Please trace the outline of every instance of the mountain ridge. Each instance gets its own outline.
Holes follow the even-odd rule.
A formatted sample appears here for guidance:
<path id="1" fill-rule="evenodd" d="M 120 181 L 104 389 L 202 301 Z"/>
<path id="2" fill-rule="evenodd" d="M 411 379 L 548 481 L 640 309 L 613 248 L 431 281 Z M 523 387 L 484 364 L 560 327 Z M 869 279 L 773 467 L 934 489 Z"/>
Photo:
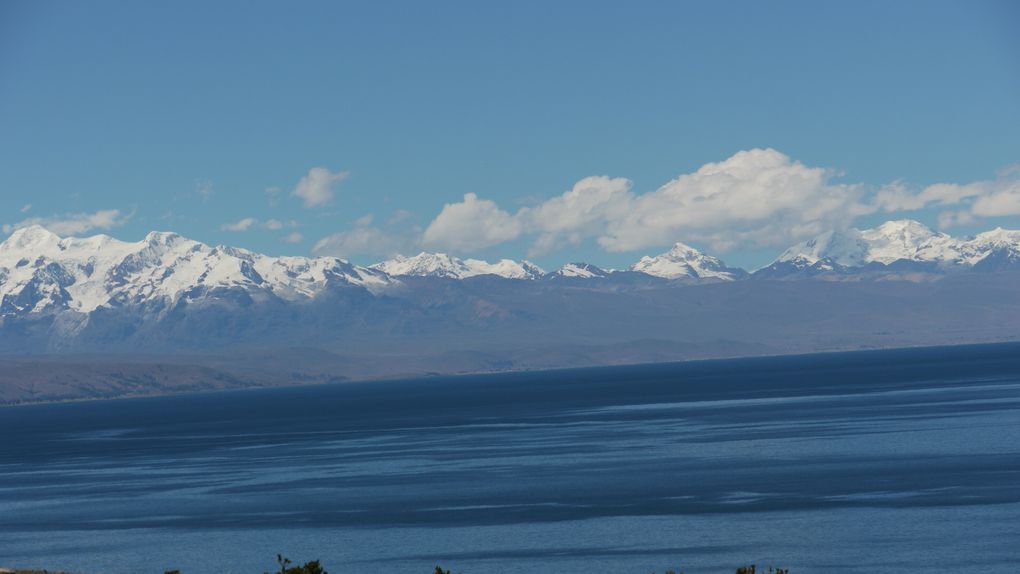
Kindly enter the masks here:
<path id="1" fill-rule="evenodd" d="M 207 245 L 171 232 L 152 231 L 138 242 L 121 241 L 106 235 L 62 238 L 38 225 L 15 230 L 0 246 L 0 316 L 67 311 L 89 314 L 99 309 L 138 305 L 171 309 L 180 299 L 231 293 L 253 299 L 275 298 L 291 302 L 312 300 L 329 289 L 342 286 L 365 289 L 373 295 L 408 288 L 408 278 L 459 280 L 484 277 L 530 281 L 560 278 L 576 282 L 635 284 L 650 281 L 714 282 L 753 279 L 854 278 L 933 279 L 961 271 L 990 271 L 1020 268 L 1020 232 L 998 228 L 963 239 L 936 232 L 913 220 L 896 220 L 871 229 L 832 230 L 788 248 L 769 265 L 749 273 L 679 242 L 665 253 L 643 257 L 626 270 L 607 270 L 585 262 L 572 262 L 550 273 L 530 262 L 505 259 L 495 262 L 424 252 L 362 267 L 336 257 L 269 256 L 236 247 Z"/>
<path id="2" fill-rule="evenodd" d="M 1019 233 L 997 229 L 960 241 L 969 251 L 911 224 L 880 228 L 880 236 L 860 232 L 852 238 L 879 246 L 844 265 L 831 258 L 830 242 L 815 241 L 810 264 L 800 252 L 751 275 L 683 244 L 622 270 L 607 270 L 579 261 L 544 274 L 509 260 L 493 263 L 444 257 L 402 258 L 406 271 L 356 265 L 335 257 L 273 257 L 238 248 L 206 245 L 169 232 L 152 232 L 137 243 L 102 236 L 63 239 L 41 228 L 20 229 L 0 245 L 0 356 L 99 354 L 177 356 L 183 353 L 247 353 L 245 363 L 284 347 L 316 350 L 261 367 L 275 379 L 314 380 L 437 372 L 466 372 L 535 366 L 580 366 L 613 360 L 640 361 L 913 344 L 945 344 L 1018 338 L 1020 283 Z M 941 266 L 929 256 L 932 237 L 950 253 L 964 253 L 963 265 Z M 310 373 L 308 365 L 323 362 L 316 353 L 336 354 L 325 371 Z M 878 260 L 905 248 L 912 259 Z M 261 380 L 268 376 L 248 369 L 245 376 Z M 451 266 L 459 275 L 435 276 Z M 645 348 L 640 341 L 659 341 Z"/>
<path id="3" fill-rule="evenodd" d="M 876 263 L 887 266 L 900 262 L 929 263 L 940 269 L 949 271 L 976 267 L 984 259 L 997 252 L 1020 253 L 1020 232 L 999 228 L 978 234 L 970 238 L 956 238 L 933 230 L 913 220 L 887 221 L 876 228 L 861 230 L 855 228 L 839 231 L 830 231 L 793 246 L 785 251 L 766 268 L 784 264 L 792 264 L 800 268 L 854 268 Z"/>

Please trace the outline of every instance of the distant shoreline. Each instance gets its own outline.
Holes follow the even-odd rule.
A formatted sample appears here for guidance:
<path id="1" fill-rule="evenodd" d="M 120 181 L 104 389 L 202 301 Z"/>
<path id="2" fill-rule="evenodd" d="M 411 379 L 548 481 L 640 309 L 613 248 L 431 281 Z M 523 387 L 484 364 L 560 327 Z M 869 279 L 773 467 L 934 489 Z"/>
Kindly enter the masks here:
<path id="1" fill-rule="evenodd" d="M 876 354 L 914 350 L 921 351 L 961 349 L 1009 347 L 1016 346 L 1020 352 L 1020 339 L 944 345 L 923 345 L 865 348 L 825 350 L 797 353 L 783 353 L 705 357 L 666 361 L 621 363 L 545 368 L 527 368 L 443 373 L 439 372 L 346 379 L 341 381 L 326 381 L 271 384 L 251 384 L 225 388 L 187 389 L 178 391 L 127 393 L 110 396 L 88 396 L 38 400 L 25 400 L 13 402 L 0 402 L 0 409 L 76 403 L 145 399 L 202 395 L 216 395 L 288 388 L 310 388 L 341 384 L 368 384 L 392 382 L 407 382 L 474 377 L 493 377 L 567 372 L 600 371 L 607 369 L 618 369 L 677 366 L 718 362 L 732 362 L 805 357 L 821 357 L 872 353 Z M 102 356 L 89 356 L 88 360 L 72 357 L 51 356 L 42 358 L 27 356 L 23 357 L 0 357 L 0 366 L 13 363 L 31 363 L 64 367 L 99 363 Z M 103 363 L 115 368 L 119 365 L 150 366 L 154 368 L 172 363 L 174 357 L 170 356 L 158 363 L 114 362 Z M 4 389 L 0 380 L 0 393 Z"/>

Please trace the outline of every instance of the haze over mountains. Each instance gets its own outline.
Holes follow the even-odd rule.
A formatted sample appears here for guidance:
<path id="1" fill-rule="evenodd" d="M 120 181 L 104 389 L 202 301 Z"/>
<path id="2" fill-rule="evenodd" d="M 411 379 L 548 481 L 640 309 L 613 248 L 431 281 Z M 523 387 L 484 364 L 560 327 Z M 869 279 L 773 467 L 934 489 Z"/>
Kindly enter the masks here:
<path id="1" fill-rule="evenodd" d="M 187 388 L 208 388 L 442 373 L 542 368 L 843 349 L 1010 340 L 1020 336 L 1020 232 L 998 229 L 963 239 L 936 232 L 914 221 L 890 221 L 874 229 L 833 231 L 787 249 L 773 263 L 750 273 L 680 243 L 661 255 L 644 257 L 626 270 L 607 270 L 577 261 L 549 273 L 526 261 L 487 262 L 431 253 L 396 258 L 366 267 L 331 257 L 272 257 L 237 248 L 210 246 L 170 233 L 151 233 L 138 243 L 105 237 L 61 238 L 39 226 L 18 229 L 0 245 L 0 354 L 6 357 L 0 380 L 0 401 L 136 394 Z"/>

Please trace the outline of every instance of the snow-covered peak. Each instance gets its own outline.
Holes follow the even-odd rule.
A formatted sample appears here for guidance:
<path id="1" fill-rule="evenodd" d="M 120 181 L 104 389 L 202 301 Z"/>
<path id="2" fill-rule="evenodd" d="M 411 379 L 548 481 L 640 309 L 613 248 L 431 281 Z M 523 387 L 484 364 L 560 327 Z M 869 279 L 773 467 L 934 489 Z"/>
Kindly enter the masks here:
<path id="1" fill-rule="evenodd" d="M 956 256 L 958 251 L 953 239 L 945 234 L 935 232 L 921 223 L 911 220 L 887 221 L 876 228 L 863 230 L 853 229 L 828 231 L 788 249 L 777 258 L 776 262 L 790 262 L 801 261 L 813 264 L 824 259 L 847 267 L 860 266 L 872 262 L 889 263 L 900 260 L 922 261 Z"/>
<path id="2" fill-rule="evenodd" d="M 32 225 L 14 230 L 8 238 L 0 245 L 0 249 L 11 251 L 20 249 L 39 248 L 44 248 L 56 245 L 61 239 L 58 235 L 39 225 Z"/>
<path id="3" fill-rule="evenodd" d="M 471 271 L 462 260 L 443 253 L 433 253 L 423 252 L 411 257 L 399 255 L 392 259 L 369 266 L 392 276 L 422 276 L 452 278 L 460 278 L 468 275 Z"/>
<path id="4" fill-rule="evenodd" d="M 980 234 L 971 239 L 954 238 L 944 233 L 936 232 L 914 220 L 897 220 L 887 222 L 874 228 L 862 230 L 854 229 L 827 232 L 792 247 L 785 251 L 773 264 L 790 263 L 813 265 L 822 260 L 850 268 L 875 263 L 890 264 L 897 261 L 907 261 L 923 263 L 933 263 L 943 268 L 968 267 L 987 257 L 991 250 L 1005 248 L 1020 249 L 1020 231 L 1009 231 L 1001 228 Z"/>
<path id="5" fill-rule="evenodd" d="M 868 243 L 862 236 L 860 231 L 855 229 L 827 231 L 811 239 L 793 246 L 788 249 L 777 258 L 775 262 L 801 262 L 811 265 L 824 258 L 842 265 L 861 265 L 867 262 Z"/>
<path id="6" fill-rule="evenodd" d="M 473 259 L 464 260 L 442 253 L 433 253 L 423 252 L 411 257 L 397 256 L 393 259 L 372 265 L 370 269 L 375 269 L 394 277 L 407 276 L 439 277 L 443 278 L 460 279 L 482 275 L 493 275 L 513 279 L 534 279 L 545 274 L 541 268 L 527 261 L 518 262 L 508 259 L 503 259 L 495 263 L 490 263 L 483 260 Z"/>
<path id="7" fill-rule="evenodd" d="M 157 231 L 150 231 L 145 237 L 144 241 L 153 244 L 169 244 L 177 241 L 183 238 L 178 234 L 173 232 Z"/>
<path id="8" fill-rule="evenodd" d="M 688 245 L 678 242 L 667 252 L 654 257 L 646 256 L 630 267 L 631 271 L 639 272 L 658 277 L 670 279 L 684 278 L 703 279 L 734 280 L 743 274 L 741 270 L 727 267 L 722 261 L 714 257 L 706 255 Z"/>
<path id="9" fill-rule="evenodd" d="M 473 275 L 494 275 L 505 278 L 512 279 L 537 279 L 547 274 L 542 268 L 528 261 L 524 260 L 519 262 L 509 259 L 502 259 L 494 263 L 489 263 L 482 260 L 472 259 L 468 259 L 463 262 L 473 270 Z"/>
<path id="10" fill-rule="evenodd" d="M 867 244 L 867 260 L 887 264 L 898 260 L 931 261 L 953 260 L 959 257 L 960 249 L 959 241 L 943 233 L 936 233 L 926 226 L 914 220 L 897 220 L 887 222 L 873 229 L 861 231 L 860 236 Z"/>
<path id="11" fill-rule="evenodd" d="M 907 219 L 889 220 L 870 230 L 869 231 L 875 234 L 891 238 L 897 238 L 906 243 L 918 243 L 938 234 L 922 223 L 915 220 Z"/>
<path id="12" fill-rule="evenodd" d="M 154 302 L 173 303 L 184 297 L 210 290 L 235 288 L 290 299 L 313 297 L 328 285 L 338 283 L 361 286 L 371 290 L 382 288 L 394 282 L 387 275 L 333 258 L 271 257 L 236 248 L 211 246 L 170 233 L 151 233 L 139 242 L 125 242 L 103 235 L 81 238 L 61 238 L 43 228 L 35 226 L 17 230 L 0 245 L 0 314 L 38 311 L 54 307 L 87 313 L 101 307 Z"/>
<path id="13" fill-rule="evenodd" d="M 553 273 L 554 275 L 563 277 L 586 278 L 584 279 L 595 278 L 600 278 L 608 276 L 610 272 L 591 264 L 577 262 L 579 263 L 567 263 Z"/>
<path id="14" fill-rule="evenodd" d="M 1009 230 L 999 227 L 989 231 L 978 234 L 969 242 L 976 246 L 986 246 L 991 248 L 1000 247 L 1016 247 L 1020 246 L 1020 230 Z"/>

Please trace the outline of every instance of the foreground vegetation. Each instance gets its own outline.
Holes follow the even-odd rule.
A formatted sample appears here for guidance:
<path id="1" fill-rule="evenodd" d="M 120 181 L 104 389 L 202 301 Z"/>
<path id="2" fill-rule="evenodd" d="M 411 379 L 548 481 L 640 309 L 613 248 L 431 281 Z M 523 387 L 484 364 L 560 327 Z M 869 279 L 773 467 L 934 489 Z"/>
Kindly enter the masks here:
<path id="1" fill-rule="evenodd" d="M 267 574 L 328 574 L 321 564 L 318 560 L 308 562 L 303 565 L 293 565 L 292 561 L 281 555 L 277 555 L 277 561 L 279 566 L 279 570 L 273 573 L 264 573 Z M 785 569 L 769 567 L 767 570 L 763 568 L 759 570 L 756 565 L 738 567 L 735 574 L 789 574 L 789 569 Z M 451 574 L 451 570 L 445 570 L 441 567 L 437 565 L 433 574 Z M 665 571 L 664 574 L 684 574 L 684 572 L 670 569 Z M 169 570 L 163 574 L 181 574 L 180 570 Z"/>
<path id="2" fill-rule="evenodd" d="M 263 574 L 329 574 L 321 564 L 319 560 L 309 561 L 302 565 L 294 565 L 291 560 L 278 554 L 277 559 L 279 570 L 272 573 Z M 736 574 L 789 574 L 789 569 L 774 568 L 772 567 L 759 569 L 753 564 L 749 566 L 744 566 L 736 568 Z M 40 570 L 16 570 L 12 571 L 0 569 L 0 574 L 5 574 L 9 572 L 15 574 L 68 574 L 63 572 Z M 451 570 L 445 570 L 439 566 L 436 566 L 433 574 L 451 574 Z M 664 574 L 684 574 L 684 572 L 670 569 L 665 571 Z M 166 570 L 163 574 L 182 574 L 180 570 Z"/>

